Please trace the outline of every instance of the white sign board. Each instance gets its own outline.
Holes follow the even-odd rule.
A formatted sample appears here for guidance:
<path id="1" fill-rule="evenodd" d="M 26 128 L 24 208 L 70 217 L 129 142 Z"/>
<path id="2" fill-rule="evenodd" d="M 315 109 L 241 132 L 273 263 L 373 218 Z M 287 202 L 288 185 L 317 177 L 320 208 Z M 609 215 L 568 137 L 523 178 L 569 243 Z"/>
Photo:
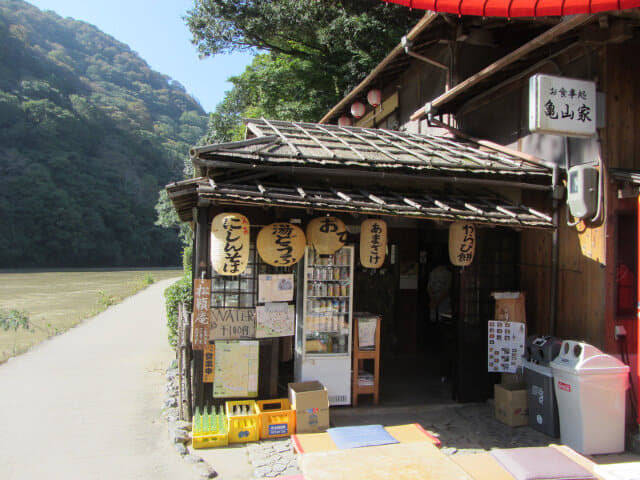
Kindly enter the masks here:
<path id="1" fill-rule="evenodd" d="M 294 305 L 278 302 L 276 303 L 267 303 L 263 306 L 256 306 L 256 338 L 264 338 L 286 336 L 293 336 L 295 332 L 294 330 L 295 318 L 295 310 Z"/>
<path id="2" fill-rule="evenodd" d="M 293 300 L 293 274 L 281 274 L 271 275 L 259 274 L 258 303 L 273 302 L 287 302 Z"/>
<path id="3" fill-rule="evenodd" d="M 516 373 L 518 369 L 522 364 L 522 356 L 524 355 L 525 339 L 525 324 L 516 322 L 507 322 L 490 320 L 488 323 L 488 372 L 495 372 Z"/>
<path id="4" fill-rule="evenodd" d="M 596 132 L 596 91 L 595 82 L 538 74 L 530 78 L 529 85 L 529 130 L 533 133 L 543 133 L 575 137 L 587 137 L 594 136 Z"/>

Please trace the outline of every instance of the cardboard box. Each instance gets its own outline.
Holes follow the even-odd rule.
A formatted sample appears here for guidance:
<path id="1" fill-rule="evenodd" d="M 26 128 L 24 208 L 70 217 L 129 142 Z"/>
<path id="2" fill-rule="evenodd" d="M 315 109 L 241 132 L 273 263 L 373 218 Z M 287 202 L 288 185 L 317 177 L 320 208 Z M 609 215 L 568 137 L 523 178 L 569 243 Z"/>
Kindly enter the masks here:
<path id="1" fill-rule="evenodd" d="M 525 298 L 524 292 L 493 292 L 492 295 L 495 299 L 495 311 L 494 320 L 500 321 L 526 323 Z"/>
<path id="2" fill-rule="evenodd" d="M 324 432 L 329 426 L 329 410 L 328 391 L 320 382 L 316 381 L 307 382 L 289 383 L 289 400 L 293 409 L 296 411 L 296 433 L 311 433 Z"/>
<path id="3" fill-rule="evenodd" d="M 525 384 L 508 384 L 504 385 L 496 384 L 494 387 L 495 409 L 495 415 L 498 420 L 512 427 L 518 426 L 529 425 L 527 401 L 527 389 Z"/>

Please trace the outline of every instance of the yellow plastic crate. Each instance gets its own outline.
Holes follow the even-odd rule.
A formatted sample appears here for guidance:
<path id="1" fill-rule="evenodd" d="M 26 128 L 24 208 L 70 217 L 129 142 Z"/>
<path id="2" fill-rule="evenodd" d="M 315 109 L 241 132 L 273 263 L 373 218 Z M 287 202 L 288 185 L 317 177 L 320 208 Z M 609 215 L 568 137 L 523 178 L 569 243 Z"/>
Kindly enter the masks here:
<path id="1" fill-rule="evenodd" d="M 242 400 L 240 401 L 227 401 L 225 405 L 226 407 L 226 414 L 228 421 L 228 439 L 229 443 L 243 443 L 259 440 L 259 417 L 255 400 Z M 244 413 L 247 410 L 247 414 Z"/>
<path id="2" fill-rule="evenodd" d="M 210 448 L 228 445 L 228 423 L 227 418 L 222 407 L 217 412 L 215 407 L 211 407 L 211 412 L 207 409 L 201 414 L 197 406 L 193 419 L 192 426 L 192 445 L 194 449 Z"/>
<path id="3" fill-rule="evenodd" d="M 283 399 L 265 400 L 257 401 L 257 407 L 260 418 L 260 438 L 265 439 L 289 436 L 295 432 L 295 427 L 296 419 L 295 412 L 292 408 L 288 398 Z"/>

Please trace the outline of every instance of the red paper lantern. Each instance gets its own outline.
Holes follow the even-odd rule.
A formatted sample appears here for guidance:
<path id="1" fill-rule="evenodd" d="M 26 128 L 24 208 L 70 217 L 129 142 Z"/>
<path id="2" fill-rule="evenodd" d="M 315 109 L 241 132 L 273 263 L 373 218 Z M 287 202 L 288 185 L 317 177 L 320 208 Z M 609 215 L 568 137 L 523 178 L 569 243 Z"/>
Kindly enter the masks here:
<path id="1" fill-rule="evenodd" d="M 366 108 L 364 104 L 358 101 L 355 101 L 351 106 L 350 110 L 352 115 L 357 119 L 361 118 L 364 114 Z"/>
<path id="2" fill-rule="evenodd" d="M 342 127 L 352 126 L 353 123 L 351 118 L 346 115 L 342 115 L 338 120 L 338 124 L 341 128 Z"/>
<path id="3" fill-rule="evenodd" d="M 380 89 L 373 89 L 368 92 L 367 96 L 367 100 L 369 104 L 375 108 L 381 104 L 382 93 Z"/>

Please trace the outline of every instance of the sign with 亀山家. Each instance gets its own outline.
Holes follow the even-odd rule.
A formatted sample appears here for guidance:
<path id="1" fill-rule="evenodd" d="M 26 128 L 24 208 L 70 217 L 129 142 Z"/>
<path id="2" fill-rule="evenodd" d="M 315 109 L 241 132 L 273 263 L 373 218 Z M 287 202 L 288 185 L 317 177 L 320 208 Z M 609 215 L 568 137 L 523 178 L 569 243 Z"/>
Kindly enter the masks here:
<path id="1" fill-rule="evenodd" d="M 211 325 L 210 338 L 214 340 L 223 340 L 250 339 L 255 337 L 255 330 L 256 312 L 254 308 L 215 308 L 211 310 Z"/>
<path id="2" fill-rule="evenodd" d="M 207 345 L 209 340 L 210 320 L 211 279 L 194 279 L 193 305 L 192 326 L 192 334 L 191 339 L 193 350 L 201 350 Z"/>
<path id="3" fill-rule="evenodd" d="M 596 91 L 595 82 L 547 75 L 539 74 L 530 78 L 529 87 L 529 130 L 533 133 L 543 133 L 567 136 L 586 137 L 594 136 L 596 132 Z"/>

